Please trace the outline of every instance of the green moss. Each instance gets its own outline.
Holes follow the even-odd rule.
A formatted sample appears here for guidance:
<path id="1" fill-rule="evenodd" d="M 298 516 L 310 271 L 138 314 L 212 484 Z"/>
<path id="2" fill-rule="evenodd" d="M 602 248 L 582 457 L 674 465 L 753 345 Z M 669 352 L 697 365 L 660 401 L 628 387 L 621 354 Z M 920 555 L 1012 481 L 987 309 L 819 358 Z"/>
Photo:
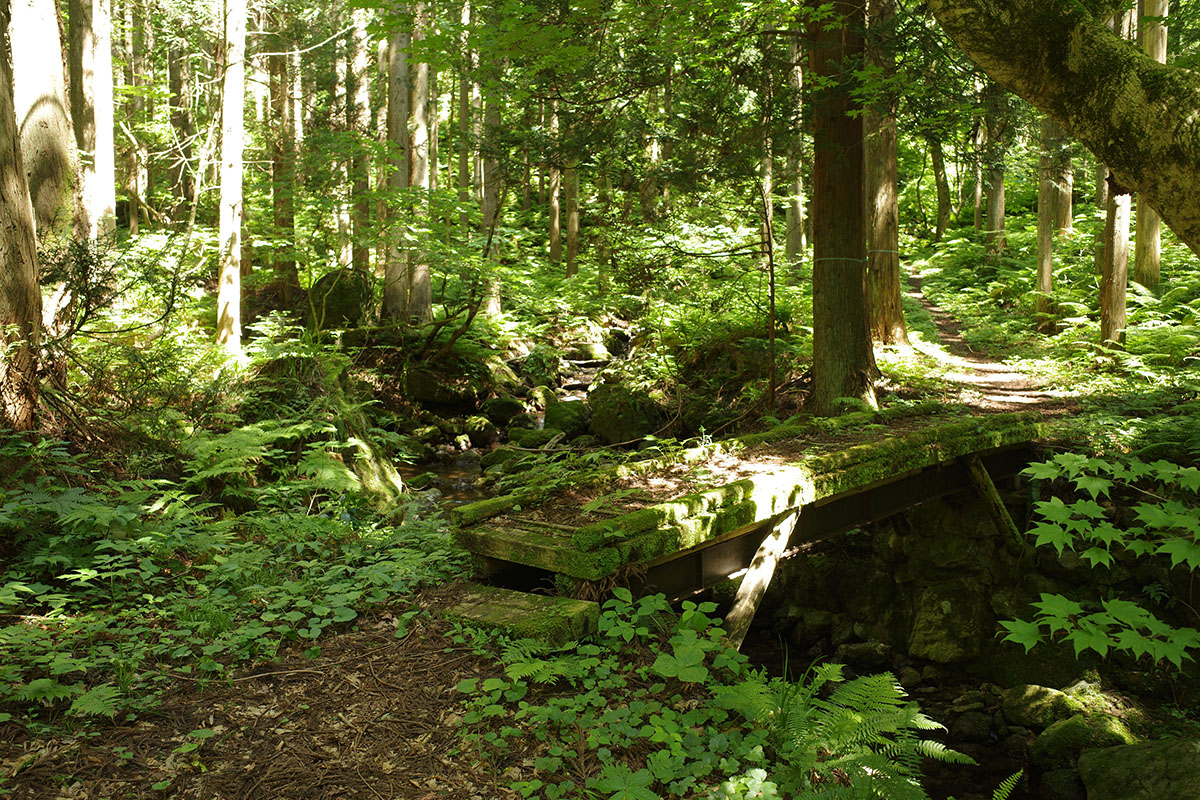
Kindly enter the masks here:
<path id="1" fill-rule="evenodd" d="M 521 494 L 515 493 L 484 500 L 456 507 L 449 512 L 453 523 L 463 527 L 470 526 L 497 515 L 505 513 L 521 503 L 522 499 Z"/>
<path id="2" fill-rule="evenodd" d="M 615 548 L 607 548 L 586 552 L 575 549 L 564 538 L 539 531 L 528 531 L 519 529 L 472 527 L 455 532 L 456 541 L 470 552 L 513 563 L 526 565 L 589 580 L 598 580 L 616 571 L 622 563 Z"/>
<path id="3" fill-rule="evenodd" d="M 1087 749 L 1136 744 L 1138 740 L 1120 719 L 1104 714 L 1077 714 L 1066 719 L 1053 723 L 1035 740 L 1032 752 L 1033 763 L 1044 769 L 1051 769 L 1074 766 L 1081 753 Z"/>
<path id="4" fill-rule="evenodd" d="M 554 645 L 561 645 L 596 632 L 600 610 L 597 603 L 560 597 L 547 597 L 493 587 L 474 586 L 469 588 L 460 604 L 446 612 L 446 617 L 502 630 L 514 636 L 536 639 Z"/>

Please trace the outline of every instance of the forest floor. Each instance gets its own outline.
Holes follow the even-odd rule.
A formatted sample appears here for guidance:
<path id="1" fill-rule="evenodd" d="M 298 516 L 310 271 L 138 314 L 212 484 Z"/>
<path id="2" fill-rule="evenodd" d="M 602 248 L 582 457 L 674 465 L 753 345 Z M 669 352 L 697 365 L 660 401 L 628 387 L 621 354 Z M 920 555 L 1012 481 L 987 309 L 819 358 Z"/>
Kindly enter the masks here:
<path id="1" fill-rule="evenodd" d="M 1050 390 L 1036 378 L 1017 367 L 993 360 L 974 350 L 965 342 L 959 322 L 940 308 L 923 293 L 921 275 L 910 272 L 908 296 L 918 302 L 931 317 L 938 330 L 939 343 L 928 343 L 915 338 L 913 347 L 925 355 L 938 361 L 949 369 L 943 377 L 950 382 L 960 385 L 966 392 L 964 403 L 986 413 L 1037 410 L 1048 415 L 1059 415 L 1076 409 L 1074 404 L 1061 394 Z"/>
<path id="2" fill-rule="evenodd" d="M 506 787 L 506 776 L 457 754 L 461 679 L 499 673 L 495 662 L 479 654 L 438 613 L 454 602 L 460 588 L 452 585 L 421 591 L 410 603 L 421 612 L 397 639 L 403 609 L 386 609 L 362 617 L 349 629 L 321 640 L 320 654 L 314 658 L 301 645 L 282 653 L 278 661 L 236 671 L 218 682 L 177 684 L 153 711 L 111 726 L 35 736 L 13 724 L 0 726 L 0 794 L 24 800 L 168 797 L 239 800 L 302 798 L 386 798 L 486 800 L 520 796 Z M 961 338 L 957 323 L 921 293 L 920 276 L 912 276 L 910 296 L 922 304 L 938 327 L 940 344 L 916 342 L 917 349 L 946 367 L 945 379 L 963 388 L 963 401 L 979 414 L 1035 409 L 1052 416 L 1070 412 L 1072 404 L 1021 370 L 974 353 Z M 814 437 L 803 442 L 784 442 L 711 465 L 705 481 L 737 479 L 752 460 L 784 461 L 799 447 L 846 445 L 847 437 Z M 631 504 L 641 505 L 662 494 L 689 490 L 690 473 L 653 488 L 639 479 L 629 483 L 647 490 Z M 576 511 L 592 495 L 567 497 Z M 880 434 L 876 429 L 850 436 L 856 441 Z M 913 420 L 888 429 L 890 435 L 920 422 Z"/>

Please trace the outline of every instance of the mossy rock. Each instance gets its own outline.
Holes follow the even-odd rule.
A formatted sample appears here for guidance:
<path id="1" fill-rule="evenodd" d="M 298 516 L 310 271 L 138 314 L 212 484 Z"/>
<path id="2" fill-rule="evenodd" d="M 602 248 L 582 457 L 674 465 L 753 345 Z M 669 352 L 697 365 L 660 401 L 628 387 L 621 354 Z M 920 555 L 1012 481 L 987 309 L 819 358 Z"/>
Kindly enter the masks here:
<path id="1" fill-rule="evenodd" d="M 329 330 L 358 326 L 373 303 L 373 290 L 369 275 L 361 270 L 349 269 L 339 269 L 328 273 L 316 281 L 310 290 L 307 318 L 310 326 L 318 330 Z"/>
<path id="2" fill-rule="evenodd" d="M 1086 788 L 1088 800 L 1195 800 L 1200 797 L 1200 740 L 1167 740 L 1090 750 L 1082 754 L 1078 761 L 1078 771 Z"/>
<path id="3" fill-rule="evenodd" d="M 577 400 L 552 402 L 546 409 L 545 422 L 546 427 L 563 431 L 569 439 L 584 434 L 588 432 L 589 410 L 584 402 Z"/>
<path id="4" fill-rule="evenodd" d="M 424 425 L 413 430 L 412 435 L 419 441 L 425 444 L 434 445 L 442 442 L 444 438 L 443 431 L 438 427 L 434 425 Z"/>
<path id="5" fill-rule="evenodd" d="M 459 413 L 473 411 L 477 405 L 478 395 L 478 388 L 467 382 L 452 382 L 441 376 L 421 367 L 411 367 L 405 371 L 404 378 L 405 393 L 408 399 L 421 404 L 447 408 Z"/>
<path id="6" fill-rule="evenodd" d="M 558 350 L 548 345 L 538 344 L 520 363 L 519 368 L 520 372 L 532 386 L 558 386 L 561 380 L 562 370 L 562 357 Z"/>
<path id="7" fill-rule="evenodd" d="M 465 432 L 473 446 L 479 448 L 489 447 L 499 441 L 499 432 L 495 424 L 485 416 L 477 415 L 466 419 L 464 425 Z"/>
<path id="8" fill-rule="evenodd" d="M 993 634 L 985 606 L 986 600 L 978 590 L 977 580 L 955 579 L 927 586 L 918 597 L 914 607 L 913 620 L 908 646 L 909 655 L 943 664 L 965 662 L 979 657 L 984 642 Z"/>
<path id="9" fill-rule="evenodd" d="M 612 357 L 607 347 L 601 342 L 588 341 L 574 344 L 569 346 L 566 356 L 569 360 L 584 361 L 609 361 Z"/>
<path id="10" fill-rule="evenodd" d="M 519 447 L 531 449 L 541 448 L 557 436 L 563 435 L 563 431 L 552 428 L 545 428 L 540 430 L 519 428 L 514 428 L 508 430 L 508 439 L 511 444 Z"/>
<path id="11" fill-rule="evenodd" d="M 515 637 L 536 639 L 556 647 L 596 632 L 599 616 L 599 605 L 594 602 L 530 594 L 496 587 L 475 586 L 469 588 L 461 603 L 445 613 L 447 617 L 501 630 Z"/>
<path id="12" fill-rule="evenodd" d="M 510 447 L 501 446 L 484 454 L 481 458 L 480 463 L 481 468 L 485 471 L 494 466 L 499 465 L 506 466 L 510 463 L 521 459 L 527 456 L 528 454 Z"/>
<path id="13" fill-rule="evenodd" d="M 501 392 L 512 392 L 522 385 L 522 381 L 511 367 L 498 355 L 492 355 L 484 360 L 484 366 L 488 371 L 491 387 Z"/>
<path id="14" fill-rule="evenodd" d="M 1050 769 L 1073 766 L 1084 751 L 1094 748 L 1106 748 L 1122 745 L 1136 744 L 1138 740 L 1120 719 L 1104 714 L 1077 714 L 1068 718 L 1055 722 L 1043 731 L 1034 742 L 1032 753 L 1033 762 L 1042 769 Z"/>
<path id="15" fill-rule="evenodd" d="M 539 409 L 545 409 L 558 400 L 554 390 L 546 385 L 538 385 L 530 389 L 528 393 L 529 402 Z"/>
<path id="16" fill-rule="evenodd" d="M 606 444 L 612 444 L 636 441 L 656 431 L 661 423 L 662 415 L 660 409 L 647 393 L 631 389 L 620 384 L 605 383 L 593 388 L 588 396 L 588 404 L 591 410 L 590 431 Z"/>
<path id="17" fill-rule="evenodd" d="M 495 397 L 484 402 L 480 409 L 481 413 L 498 426 L 504 425 L 525 412 L 525 406 L 523 401 L 512 397 Z"/>
<path id="18" fill-rule="evenodd" d="M 1006 690 L 1001 697 L 1002 709 L 1006 719 L 1011 723 L 1029 728 L 1042 729 L 1085 710 L 1083 705 L 1076 699 L 1061 691 L 1038 685 L 1022 685 Z"/>

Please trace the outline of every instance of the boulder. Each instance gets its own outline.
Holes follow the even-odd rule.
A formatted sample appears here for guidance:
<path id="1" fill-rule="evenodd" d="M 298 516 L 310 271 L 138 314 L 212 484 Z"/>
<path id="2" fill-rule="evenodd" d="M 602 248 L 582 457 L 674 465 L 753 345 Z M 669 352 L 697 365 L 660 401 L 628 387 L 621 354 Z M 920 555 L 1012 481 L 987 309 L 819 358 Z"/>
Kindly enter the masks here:
<path id="1" fill-rule="evenodd" d="M 534 449 L 543 447 L 554 438 L 562 436 L 562 431 L 553 428 L 533 429 L 516 428 L 508 430 L 508 439 L 510 444 L 523 448 Z"/>
<path id="2" fill-rule="evenodd" d="M 1050 771 L 1043 774 L 1039 782 L 1039 795 L 1042 800 L 1087 800 L 1087 795 L 1078 775 L 1073 769 L 1059 769 Z"/>
<path id="3" fill-rule="evenodd" d="M 437 375 L 421 367 L 411 367 L 405 371 L 404 378 L 405 392 L 407 399 L 420 404 L 444 407 L 459 412 L 469 412 L 474 410 L 478 396 L 476 388 L 468 383 L 452 383 Z"/>
<path id="4" fill-rule="evenodd" d="M 570 346 L 567 353 L 567 358 L 571 360 L 582 361 L 609 361 L 612 357 L 606 346 L 600 342 L 581 342 Z"/>
<path id="5" fill-rule="evenodd" d="M 479 448 L 491 447 L 499 441 L 499 432 L 495 424 L 485 416 L 477 415 L 466 418 L 464 425 L 465 433 L 469 438 L 472 446 Z"/>
<path id="6" fill-rule="evenodd" d="M 655 432 L 661 424 L 662 414 L 657 405 L 647 393 L 634 390 L 620 384 L 604 383 L 592 388 L 588 396 L 588 404 L 591 410 L 590 431 L 604 443 L 611 444 L 635 441 Z"/>
<path id="7" fill-rule="evenodd" d="M 486 471 L 491 467 L 497 465 L 503 466 L 511 462 L 525 457 L 528 454 L 510 447 L 501 446 L 484 454 L 480 460 L 480 466 L 482 470 Z"/>
<path id="8" fill-rule="evenodd" d="M 555 349 L 547 345 L 539 344 L 521 361 L 519 368 L 522 374 L 532 386 L 558 386 L 561 380 L 562 370 L 562 359 L 560 353 Z"/>
<path id="9" fill-rule="evenodd" d="M 361 270 L 351 269 L 338 269 L 325 274 L 313 284 L 309 292 L 307 316 L 310 326 L 318 330 L 340 329 L 359 325 L 373 301 L 373 289 L 369 275 Z"/>
<path id="10" fill-rule="evenodd" d="M 873 642 L 849 643 L 838 646 L 834 657 L 836 661 L 847 664 L 862 671 L 871 672 L 885 671 L 890 667 L 893 653 L 891 646 L 883 642 Z"/>
<path id="11" fill-rule="evenodd" d="M 979 656 L 984 641 L 990 638 L 992 633 L 985 607 L 986 597 L 979 591 L 977 582 L 966 579 L 955 579 L 932 584 L 923 589 L 914 605 L 913 620 L 909 637 L 908 650 L 910 656 L 945 664 L 969 661 Z"/>
<path id="12" fill-rule="evenodd" d="M 1137 739 L 1120 719 L 1104 714 L 1077 714 L 1052 724 L 1038 736 L 1033 745 L 1032 758 L 1035 764 L 1044 769 L 1068 768 L 1073 767 L 1083 751 L 1095 748 L 1108 748 L 1136 743 Z"/>
<path id="13" fill-rule="evenodd" d="M 1195 800 L 1200 797 L 1200 740 L 1166 740 L 1087 751 L 1078 759 L 1078 771 L 1087 790 L 1088 800 Z"/>
<path id="14" fill-rule="evenodd" d="M 539 409 L 545 409 L 557 400 L 556 392 L 548 386 L 544 385 L 539 385 L 529 390 L 528 395 L 530 403 L 535 407 Z"/>
<path id="15" fill-rule="evenodd" d="M 1054 723 L 1072 716 L 1084 710 L 1084 705 L 1074 698 L 1061 691 L 1038 685 L 1021 685 L 1005 691 L 1001 697 L 1002 709 L 1006 718 L 1010 723 L 1021 726 L 1042 729 Z"/>
<path id="16" fill-rule="evenodd" d="M 956 718 L 951 726 L 951 737 L 953 741 L 974 742 L 980 742 L 987 741 L 993 733 L 991 716 L 981 711 L 974 710 L 962 713 Z"/>
<path id="17" fill-rule="evenodd" d="M 545 427 L 563 431 L 568 439 L 584 434 L 588 431 L 589 412 L 586 404 L 580 400 L 574 399 L 552 402 L 547 407 L 545 417 Z"/>
<path id="18" fill-rule="evenodd" d="M 525 405 L 521 400 L 511 397 L 495 397 L 484 402 L 479 411 L 496 425 L 504 425 L 525 412 Z"/>

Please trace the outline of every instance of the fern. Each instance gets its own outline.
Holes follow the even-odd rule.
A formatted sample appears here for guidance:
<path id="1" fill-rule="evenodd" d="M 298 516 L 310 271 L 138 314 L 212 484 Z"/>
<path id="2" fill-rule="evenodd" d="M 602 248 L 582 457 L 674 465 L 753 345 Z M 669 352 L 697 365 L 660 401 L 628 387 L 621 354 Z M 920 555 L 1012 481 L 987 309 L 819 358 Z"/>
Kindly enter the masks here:
<path id="1" fill-rule="evenodd" d="M 1023 774 L 1023 769 L 1006 778 L 993 793 L 993 800 L 1007 800 L 1018 784 Z"/>

